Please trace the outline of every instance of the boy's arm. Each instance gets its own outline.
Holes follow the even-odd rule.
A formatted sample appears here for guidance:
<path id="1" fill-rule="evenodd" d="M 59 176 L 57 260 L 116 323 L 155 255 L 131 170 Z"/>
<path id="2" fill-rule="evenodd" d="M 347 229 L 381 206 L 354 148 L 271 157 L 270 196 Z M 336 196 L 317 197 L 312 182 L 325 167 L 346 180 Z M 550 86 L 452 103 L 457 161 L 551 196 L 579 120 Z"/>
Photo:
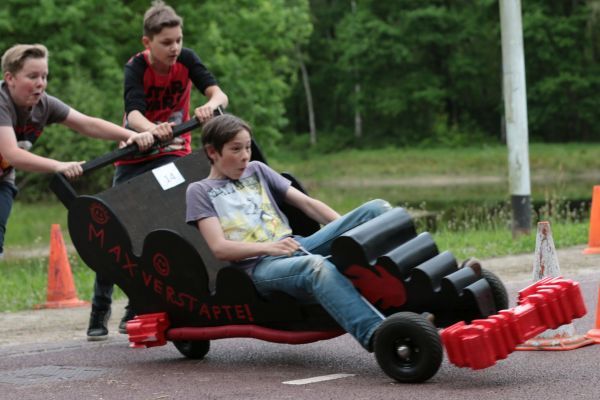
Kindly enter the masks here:
<path id="1" fill-rule="evenodd" d="M 286 193 L 285 201 L 290 204 L 303 211 L 306 215 L 322 225 L 324 225 L 340 217 L 338 213 L 322 201 L 313 198 L 300 191 L 292 186 L 290 186 Z"/>
<path id="2" fill-rule="evenodd" d="M 127 123 L 129 128 L 137 132 L 148 131 L 162 142 L 172 139 L 173 129 L 172 131 L 173 123 L 165 122 L 159 124 L 155 124 L 150 121 L 138 110 L 133 110 L 127 116 Z"/>
<path id="3" fill-rule="evenodd" d="M 154 142 L 154 138 L 150 132 L 135 132 L 117 125 L 111 122 L 98 118 L 85 115 L 71 108 L 66 118 L 62 123 L 68 127 L 86 136 L 107 140 L 122 141 L 126 141 L 126 144 L 137 143 L 140 150 L 144 151 L 150 148 Z"/>
<path id="4" fill-rule="evenodd" d="M 221 90 L 219 86 L 215 85 L 211 85 L 205 89 L 204 93 L 208 100 L 204 105 L 197 107 L 194 111 L 195 116 L 201 122 L 205 122 L 213 117 L 215 110 L 220 106 L 226 108 L 228 104 L 228 98 L 226 94 Z"/>
<path id="5" fill-rule="evenodd" d="M 220 106 L 226 108 L 228 104 L 228 97 L 220 88 L 215 78 L 206 67 L 196 53 L 192 50 L 187 48 L 183 48 L 180 57 L 180 61 L 189 69 L 189 76 L 195 87 L 207 97 L 207 102 L 194 110 L 194 113 L 198 120 L 203 123 L 212 118 L 215 110 Z"/>
<path id="6" fill-rule="evenodd" d="M 156 127 L 156 125 L 150 121 L 138 110 L 135 110 L 130 112 L 127 116 L 127 126 L 131 129 L 138 132 L 145 131 L 150 131 Z"/>
<path id="7" fill-rule="evenodd" d="M 225 238 L 221 226 L 217 217 L 208 217 L 197 221 L 198 228 L 216 258 L 223 261 L 237 261 L 249 258 L 267 255 L 276 256 L 289 255 L 298 250 L 299 244 L 291 237 L 275 242 L 267 242 L 259 243 L 231 241 Z"/>
<path id="8" fill-rule="evenodd" d="M 39 156 L 22 149 L 18 147 L 13 126 L 0 126 L 0 152 L 5 160 L 16 169 L 20 169 L 32 172 L 60 172 L 70 179 L 80 176 L 83 172 L 81 165 L 84 161 L 67 162 L 63 162 L 52 159 Z"/>

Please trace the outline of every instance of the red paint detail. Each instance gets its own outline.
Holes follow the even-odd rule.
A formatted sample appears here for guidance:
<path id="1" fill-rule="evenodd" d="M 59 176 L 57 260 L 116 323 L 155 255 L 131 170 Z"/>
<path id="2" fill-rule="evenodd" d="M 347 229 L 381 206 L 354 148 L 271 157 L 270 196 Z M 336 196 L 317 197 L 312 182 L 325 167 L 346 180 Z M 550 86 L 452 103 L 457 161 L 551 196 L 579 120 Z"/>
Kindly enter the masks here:
<path id="1" fill-rule="evenodd" d="M 167 340 L 210 340 L 239 337 L 260 339 L 270 342 L 292 344 L 301 344 L 330 339 L 346 333 L 342 330 L 320 331 L 287 331 L 268 328 L 256 325 L 226 325 L 215 327 L 186 327 L 169 329 L 166 334 Z"/>
<path id="2" fill-rule="evenodd" d="M 93 237 L 98 238 L 100 238 L 100 248 L 103 248 L 104 242 L 104 229 L 100 229 L 99 231 L 96 231 L 95 227 L 91 224 L 89 224 L 88 231 L 88 241 L 91 242 Z"/>
<path id="3" fill-rule="evenodd" d="M 247 315 L 249 320 L 252 321 L 254 321 L 254 319 L 251 312 L 250 308 L 248 304 L 245 304 L 244 306 L 246 310 L 247 313 L 245 314 Z"/>
<path id="4" fill-rule="evenodd" d="M 168 276 L 170 272 L 170 266 L 169 261 L 167 257 L 160 253 L 156 253 L 153 257 L 153 265 L 155 269 L 158 273 L 164 277 Z"/>
<path id="5" fill-rule="evenodd" d="M 125 253 L 125 255 L 126 263 L 121 266 L 122 269 L 127 269 L 129 273 L 132 278 L 135 276 L 135 272 L 134 268 L 138 268 L 138 264 L 133 262 L 128 253 Z"/>
<path id="6" fill-rule="evenodd" d="M 108 250 L 108 253 L 113 253 L 115 257 L 115 261 L 118 262 L 120 262 L 121 252 L 121 247 L 120 245 L 116 245 Z"/>
<path id="7" fill-rule="evenodd" d="M 379 265 L 375 265 L 374 270 L 357 265 L 351 265 L 343 273 L 352 281 L 354 285 L 367 300 L 373 304 L 378 304 L 378 307 L 384 310 L 393 307 L 399 307 L 406 302 L 406 291 L 402 281 L 390 273 L 383 267 Z"/>
<path id="8" fill-rule="evenodd" d="M 99 203 L 92 203 L 89 210 L 92 220 L 96 223 L 100 225 L 106 224 L 109 220 L 109 213 L 103 205 Z"/>
<path id="9" fill-rule="evenodd" d="M 445 329 L 440 333 L 450 361 L 460 367 L 469 367 L 473 369 L 481 369 L 494 365 L 496 361 L 505 358 L 516 349 L 517 345 L 526 341 L 549 329 L 554 329 L 586 314 L 586 310 L 579 284 L 571 280 L 560 277 L 547 277 L 527 287 L 519 292 L 519 300 L 517 306 L 508 310 L 503 310 L 498 314 L 483 320 L 474 320 L 470 325 L 460 322 Z"/>

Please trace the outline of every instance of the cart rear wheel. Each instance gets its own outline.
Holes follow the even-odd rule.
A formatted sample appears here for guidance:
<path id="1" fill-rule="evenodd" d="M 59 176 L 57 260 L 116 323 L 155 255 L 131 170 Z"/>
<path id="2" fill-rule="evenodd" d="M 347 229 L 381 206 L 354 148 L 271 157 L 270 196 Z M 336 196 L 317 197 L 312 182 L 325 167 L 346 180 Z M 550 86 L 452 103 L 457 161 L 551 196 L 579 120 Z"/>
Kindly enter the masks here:
<path id="1" fill-rule="evenodd" d="M 399 312 L 388 317 L 376 331 L 374 347 L 375 356 L 379 365 L 386 374 L 401 383 L 412 383 L 423 382 L 430 378 L 439 370 L 443 357 L 443 349 L 440 337 L 435 326 L 423 316 L 410 312 Z"/>
<path id="2" fill-rule="evenodd" d="M 172 342 L 181 354 L 188 358 L 195 359 L 203 359 L 205 355 L 209 352 L 210 346 L 210 342 L 206 340 L 196 341 L 177 340 Z"/>
<path id="3" fill-rule="evenodd" d="M 485 279 L 491 288 L 492 294 L 496 308 L 496 312 L 503 310 L 508 309 L 509 305 L 508 294 L 506 288 L 502 282 L 499 277 L 490 271 L 483 268 L 481 270 L 481 277 Z"/>

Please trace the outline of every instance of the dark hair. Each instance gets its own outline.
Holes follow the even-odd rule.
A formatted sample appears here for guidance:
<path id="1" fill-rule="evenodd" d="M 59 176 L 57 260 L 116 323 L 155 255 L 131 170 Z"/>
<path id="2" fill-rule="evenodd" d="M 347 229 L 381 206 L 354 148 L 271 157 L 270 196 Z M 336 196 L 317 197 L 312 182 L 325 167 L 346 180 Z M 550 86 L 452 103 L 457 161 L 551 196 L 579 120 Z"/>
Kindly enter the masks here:
<path id="1" fill-rule="evenodd" d="M 230 114 L 222 114 L 211 119 L 202 126 L 202 144 L 205 149 L 207 145 L 211 145 L 220 155 L 225 144 L 232 140 L 240 131 L 245 130 L 252 136 L 252 131 L 249 124 L 240 118 Z"/>
<path id="2" fill-rule="evenodd" d="M 152 39 L 154 35 L 158 34 L 166 27 L 175 27 L 179 26 L 183 27 L 183 19 L 177 14 L 173 8 L 167 5 L 162 0 L 158 0 L 153 2 L 151 7 L 144 13 L 143 28 L 143 35 Z"/>

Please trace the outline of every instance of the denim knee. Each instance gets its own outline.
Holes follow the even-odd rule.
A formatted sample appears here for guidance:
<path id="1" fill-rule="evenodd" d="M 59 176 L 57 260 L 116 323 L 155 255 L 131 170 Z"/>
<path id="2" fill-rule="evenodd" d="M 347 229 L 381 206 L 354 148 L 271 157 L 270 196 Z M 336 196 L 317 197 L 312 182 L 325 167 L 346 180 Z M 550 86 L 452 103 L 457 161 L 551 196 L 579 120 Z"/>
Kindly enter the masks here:
<path id="1" fill-rule="evenodd" d="M 331 284 L 337 279 L 341 276 L 341 274 L 333 263 L 329 262 L 325 257 L 318 255 L 310 256 L 311 268 L 311 288 L 314 295 L 314 290 L 324 284 L 327 285 Z"/>
<path id="2" fill-rule="evenodd" d="M 380 215 L 392 209 L 392 207 L 388 201 L 380 199 L 374 199 L 365 203 L 364 206 L 367 210 L 369 212 L 376 216 Z"/>

